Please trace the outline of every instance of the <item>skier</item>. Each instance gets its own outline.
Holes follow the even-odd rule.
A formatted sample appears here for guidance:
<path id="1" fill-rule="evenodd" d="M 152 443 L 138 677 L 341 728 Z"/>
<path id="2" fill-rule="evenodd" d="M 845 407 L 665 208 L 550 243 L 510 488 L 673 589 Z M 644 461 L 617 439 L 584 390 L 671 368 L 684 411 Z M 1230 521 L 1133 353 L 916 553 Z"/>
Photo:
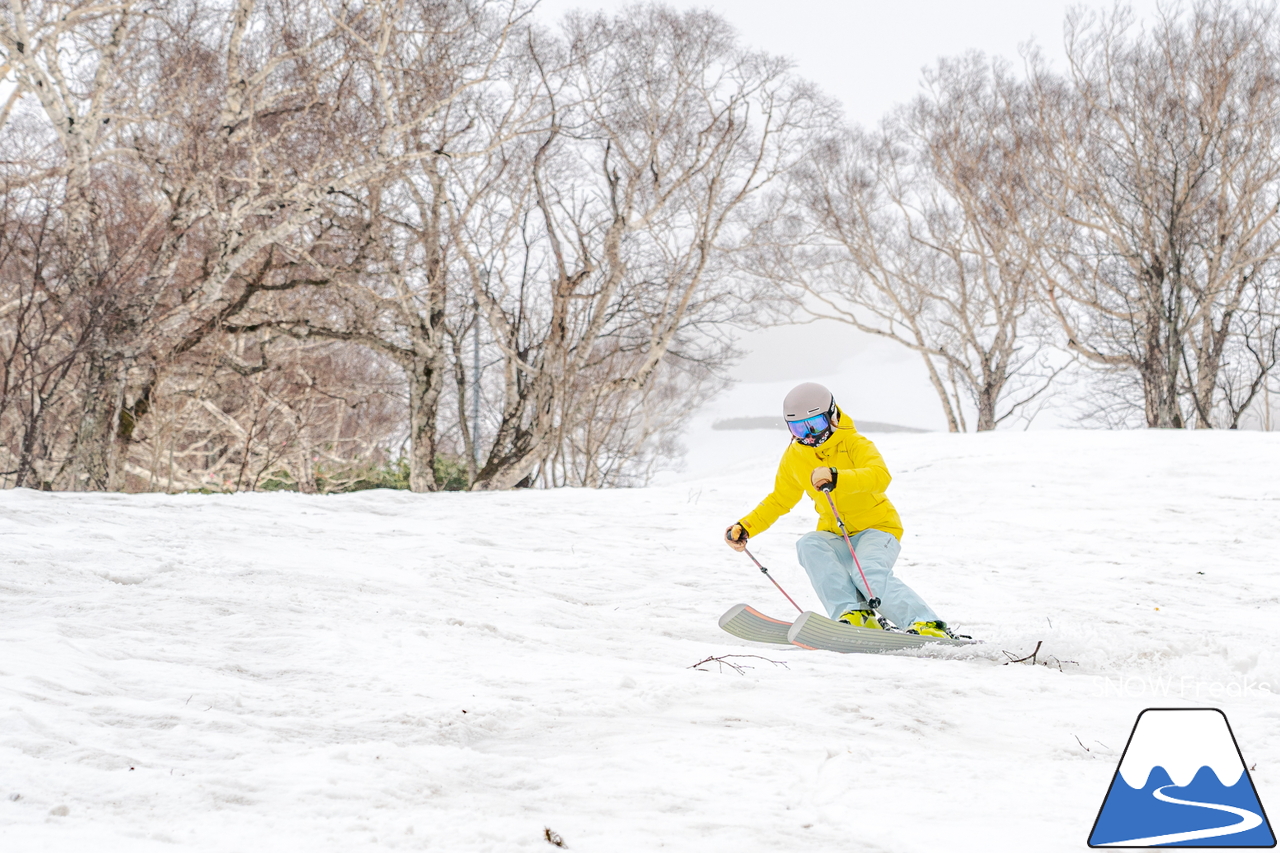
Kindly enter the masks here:
<path id="1" fill-rule="evenodd" d="M 725 540 L 736 552 L 745 550 L 749 536 L 757 536 L 794 507 L 804 493 L 812 499 L 819 516 L 817 529 L 801 537 L 797 543 L 798 558 L 831 618 L 860 628 L 885 629 L 890 627 L 868 604 L 873 595 L 880 598 L 880 612 L 910 633 L 939 638 L 955 637 L 924 600 L 893 573 L 892 568 L 900 552 L 901 520 L 885 493 L 891 477 L 879 452 L 870 440 L 856 431 L 853 421 L 837 407 L 830 391 L 818 383 L 801 383 L 784 398 L 784 416 L 793 437 L 780 462 L 774 489 L 750 514 L 725 529 Z M 862 572 L 858 571 L 823 489 L 830 488 L 830 495 L 848 531 Z"/>

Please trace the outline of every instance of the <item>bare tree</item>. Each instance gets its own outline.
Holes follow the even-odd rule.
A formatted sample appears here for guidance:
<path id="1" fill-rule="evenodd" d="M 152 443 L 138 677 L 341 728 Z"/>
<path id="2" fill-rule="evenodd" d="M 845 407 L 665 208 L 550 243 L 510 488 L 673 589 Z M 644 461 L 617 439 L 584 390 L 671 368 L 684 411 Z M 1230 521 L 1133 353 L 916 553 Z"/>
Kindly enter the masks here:
<path id="1" fill-rule="evenodd" d="M 101 304 L 101 289 L 71 291 L 60 271 L 68 265 L 64 246 L 53 226 L 53 210 L 37 195 L 17 189 L 0 193 L 0 453 L 4 457 L 0 473 L 6 485 L 51 488 L 54 472 L 46 463 L 60 425 L 77 413 L 88 343 Z"/>
<path id="2" fill-rule="evenodd" d="M 503 247 L 500 265 L 471 258 L 473 292 L 504 363 L 501 414 L 473 488 L 506 488 L 531 479 L 553 457 L 573 482 L 604 483 L 604 456 L 582 449 L 643 444 L 663 421 L 599 415 L 601 408 L 617 413 L 639 406 L 663 371 L 668 389 L 682 386 L 695 396 L 725 357 L 725 345 L 702 331 L 741 310 L 741 288 L 727 259 L 741 248 L 750 228 L 751 200 L 802 156 L 804 137 L 829 119 L 827 104 L 789 74 L 786 62 L 739 48 L 724 20 L 704 12 L 679 13 L 660 7 L 635 7 L 616 17 L 576 15 L 566 21 L 563 45 L 530 43 L 555 113 L 529 159 L 530 209 L 512 212 L 515 246 Z M 618 428 L 609 440 L 580 441 L 587 420 L 594 429 Z M 682 371 L 681 362 L 703 366 Z"/>
<path id="3" fill-rule="evenodd" d="M 831 318 L 919 351 L 952 432 L 966 428 L 966 408 L 976 413 L 976 429 L 989 430 L 1023 411 L 1044 392 L 1061 367 L 1049 364 L 1042 340 L 1034 332 L 1036 274 L 1029 257 L 1047 224 L 1025 179 L 1028 141 L 1026 90 L 1002 64 L 973 55 L 960 60 L 943 60 L 925 76 L 929 93 L 892 115 L 875 135 L 849 129 L 827 140 L 795 175 L 786 194 L 776 198 L 777 214 L 758 243 L 756 273 L 779 283 L 801 318 Z"/>
<path id="4" fill-rule="evenodd" d="M 1268 275 L 1254 277 L 1233 316 L 1230 332 L 1225 341 L 1217 382 L 1220 393 L 1214 414 L 1218 415 L 1217 424 L 1236 430 L 1255 405 L 1263 408 L 1257 419 L 1261 427 L 1271 429 L 1270 383 L 1276 379 L 1276 367 L 1280 364 L 1280 288 L 1271 271 Z"/>
<path id="5" fill-rule="evenodd" d="M 430 492 L 445 485 L 435 472 L 450 444 L 442 438 L 441 411 L 449 402 L 445 392 L 461 365 L 456 352 L 475 321 L 460 244 L 466 220 L 483 200 L 504 195 L 505 146 L 545 121 L 546 108 L 536 93 L 536 76 L 521 49 L 510 44 L 528 35 L 514 10 L 509 16 L 490 19 L 488 38 L 468 43 L 401 38 L 387 41 L 388 63 L 373 109 L 406 126 L 404 165 L 362 194 L 350 230 L 367 234 L 373 251 L 358 275 L 335 281 L 321 292 L 261 302 L 229 327 L 242 334 L 275 327 L 297 337 L 350 342 L 375 350 L 402 369 L 408 394 L 408 455 L 411 489 Z M 440 80 L 443 67 L 455 77 Z"/>
<path id="6" fill-rule="evenodd" d="M 359 347 L 324 341 L 296 341 L 288 335 L 220 335 L 212 336 L 165 375 L 152 394 L 153 412 L 136 430 L 136 449 L 128 471 L 141 488 L 169 491 L 193 489 L 225 491 L 284 488 L 313 492 L 350 488 L 371 477 L 371 468 L 385 467 L 396 446 L 403 441 L 403 387 L 392 367 Z"/>
<path id="7" fill-rule="evenodd" d="M 1070 226 L 1044 263 L 1048 302 L 1072 350 L 1110 374 L 1140 386 L 1144 422 L 1151 427 L 1212 426 L 1226 379 L 1222 373 L 1239 313 L 1270 274 L 1280 241 L 1275 198 L 1280 166 L 1274 155 L 1280 131 L 1276 20 L 1271 9 L 1200 1 L 1186 13 L 1164 13 L 1149 31 L 1138 30 L 1127 10 L 1095 15 L 1072 13 L 1066 26 L 1070 76 L 1064 81 L 1040 68 L 1034 75 L 1040 155 L 1032 173 L 1048 206 Z"/>
<path id="8" fill-rule="evenodd" d="M 670 448 L 667 436 L 692 409 L 691 398 L 716 386 L 728 344 L 713 326 L 745 310 L 725 258 L 741 245 L 748 200 L 792 162 L 804 127 L 820 121 L 827 107 L 791 78 L 782 62 L 741 50 L 719 18 L 650 7 L 611 20 L 602 16 L 570 18 L 564 39 L 531 27 L 490 72 L 489 85 L 477 87 L 419 125 L 414 145 L 436 154 L 365 200 L 380 256 L 361 276 L 291 302 L 291 314 L 259 306 L 260 319 L 234 325 L 245 333 L 274 325 L 296 334 L 356 342 L 379 350 L 402 366 L 408 383 L 411 485 L 417 491 L 442 487 L 434 469 L 444 461 L 465 463 L 472 488 L 503 488 L 535 482 L 604 485 L 643 479 L 655 453 Z M 643 62 L 651 71 L 640 86 L 631 72 Z M 396 97 L 411 97 L 416 88 L 405 85 Z"/>
<path id="9" fill-rule="evenodd" d="M 0 16 L 0 46 L 22 92 L 35 94 L 59 157 L 44 176 L 46 192 L 59 199 L 57 220 L 75 267 L 66 271 L 71 292 L 97 290 L 107 296 L 88 339 L 82 414 L 61 478 L 73 487 L 112 488 L 122 485 L 136 425 L 154 409 L 151 397 L 166 369 L 259 300 L 302 286 L 326 285 L 365 267 L 376 244 L 360 216 L 370 190 L 411 163 L 442 156 L 417 144 L 417 124 L 449 106 L 489 72 L 521 10 L 511 3 L 419 0 L 394 6 L 322 5 L 286 0 L 236 0 L 228 20 L 221 4 L 105 3 L 84 1 L 11 4 Z M 397 99 L 394 89 L 408 83 L 414 97 Z"/>

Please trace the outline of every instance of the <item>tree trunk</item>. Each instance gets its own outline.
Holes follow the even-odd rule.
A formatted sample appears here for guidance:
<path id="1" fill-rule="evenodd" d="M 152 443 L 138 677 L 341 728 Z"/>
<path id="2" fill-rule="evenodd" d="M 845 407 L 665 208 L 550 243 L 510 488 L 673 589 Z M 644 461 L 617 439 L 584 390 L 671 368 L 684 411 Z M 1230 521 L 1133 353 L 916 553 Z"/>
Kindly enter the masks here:
<path id="1" fill-rule="evenodd" d="M 501 490 L 530 485 L 534 473 L 548 453 L 548 441 L 554 416 L 555 390 L 552 379 L 541 373 L 526 386 L 521 382 L 519 370 L 508 365 L 507 403 L 493 441 L 493 450 L 478 473 L 470 488 L 475 491 Z"/>
<path id="2" fill-rule="evenodd" d="M 124 458 L 119 427 L 125 388 L 124 370 L 117 361 L 106 356 L 103 346 L 96 346 L 89 359 L 83 411 L 69 467 L 70 478 L 67 487 L 73 491 L 111 491 L 119 489 Z"/>
<path id="3" fill-rule="evenodd" d="M 492 459 L 478 472 L 476 480 L 472 485 L 473 491 L 502 490 L 531 486 L 532 476 L 543 458 L 545 441 L 538 441 L 530 439 L 516 442 L 521 449 L 499 459 Z"/>
<path id="4" fill-rule="evenodd" d="M 996 426 L 996 401 L 999 395 L 999 389 L 988 386 L 979 389 L 976 399 L 978 417 L 976 427 L 977 432 L 994 430 Z"/>
<path id="5" fill-rule="evenodd" d="M 295 480 L 298 491 L 304 494 L 318 494 L 318 487 L 314 463 L 312 456 L 312 445 L 308 437 L 300 431 L 298 439 L 298 449 L 296 453 L 296 463 Z"/>
<path id="6" fill-rule="evenodd" d="M 1145 322 L 1145 346 L 1137 365 L 1143 388 L 1144 411 L 1148 428 L 1182 428 L 1184 424 L 1181 413 L 1177 384 L 1180 369 L 1181 351 L 1181 336 L 1175 326 L 1164 317 L 1165 310 L 1159 297 L 1162 293 L 1161 279 L 1158 273 L 1153 273 L 1147 284 L 1148 301 Z"/>
<path id="7" fill-rule="evenodd" d="M 409 371 L 410 417 L 410 489 L 414 492 L 429 492 L 438 490 L 439 486 L 435 475 L 434 466 L 437 453 L 436 438 L 437 412 L 442 389 L 443 372 L 438 364 L 439 358 L 416 357 Z"/>
<path id="8" fill-rule="evenodd" d="M 27 487 L 29 478 L 35 475 L 35 456 L 36 446 L 42 432 L 45 410 L 42 399 L 37 395 L 33 395 L 32 410 L 26 421 L 20 447 L 18 463 L 16 468 L 14 484 L 16 488 Z M 49 489 L 48 483 L 40 483 L 38 488 Z"/>
<path id="9" fill-rule="evenodd" d="M 956 433 L 961 431 L 956 416 L 950 397 L 928 353 L 920 352 L 925 364 L 932 384 L 939 397 L 948 425 L 949 432 Z"/>

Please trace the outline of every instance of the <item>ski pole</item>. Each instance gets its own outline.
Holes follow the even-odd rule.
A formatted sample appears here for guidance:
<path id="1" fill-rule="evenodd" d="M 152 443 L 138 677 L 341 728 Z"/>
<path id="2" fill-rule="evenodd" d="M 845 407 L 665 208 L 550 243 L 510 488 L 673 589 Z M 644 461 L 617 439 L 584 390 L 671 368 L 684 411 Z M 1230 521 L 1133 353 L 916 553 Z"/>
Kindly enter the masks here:
<path id="1" fill-rule="evenodd" d="M 866 588 L 869 599 L 868 604 L 872 610 L 878 610 L 882 600 L 875 596 L 863 571 L 843 521 L 835 505 L 831 495 L 831 484 L 827 483 L 822 490 L 825 495 L 855 564 Z"/>
<path id="2" fill-rule="evenodd" d="M 760 563 L 744 546 L 743 550 L 761 571 L 787 599 L 799 611 L 803 613 L 802 609 L 785 591 L 769 573 L 767 568 Z"/>

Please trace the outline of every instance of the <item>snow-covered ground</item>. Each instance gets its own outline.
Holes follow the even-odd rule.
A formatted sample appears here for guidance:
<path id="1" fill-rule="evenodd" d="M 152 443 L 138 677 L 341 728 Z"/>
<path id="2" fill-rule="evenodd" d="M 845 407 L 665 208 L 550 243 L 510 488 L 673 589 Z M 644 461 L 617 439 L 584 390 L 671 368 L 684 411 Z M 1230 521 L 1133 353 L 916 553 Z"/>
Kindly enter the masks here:
<path id="1" fill-rule="evenodd" d="M 1081 851 L 1137 713 L 1146 706 L 1223 707 L 1230 719 L 1264 805 L 1280 813 L 1280 664 L 1275 648 L 1280 589 L 1280 434 L 1048 431 L 980 435 L 894 434 L 875 438 L 896 476 L 890 492 L 908 527 L 898 571 L 948 619 L 986 644 L 946 655 L 848 656 L 745 644 L 717 629 L 718 614 L 742 600 L 782 617 L 790 607 L 744 558 L 721 545 L 721 531 L 767 492 L 784 437 L 716 434 L 716 443 L 747 442 L 728 463 L 642 490 L 442 494 L 159 496 L 0 493 L 0 849 L 7 851 L 163 851 L 549 850 L 547 827 L 575 851 Z M 791 545 L 813 522 L 804 504 L 755 542 L 755 551 L 805 607 L 817 607 Z M 690 666 L 720 654 L 750 669 Z M 1038 665 L 1004 663 L 1043 642 Z"/>

